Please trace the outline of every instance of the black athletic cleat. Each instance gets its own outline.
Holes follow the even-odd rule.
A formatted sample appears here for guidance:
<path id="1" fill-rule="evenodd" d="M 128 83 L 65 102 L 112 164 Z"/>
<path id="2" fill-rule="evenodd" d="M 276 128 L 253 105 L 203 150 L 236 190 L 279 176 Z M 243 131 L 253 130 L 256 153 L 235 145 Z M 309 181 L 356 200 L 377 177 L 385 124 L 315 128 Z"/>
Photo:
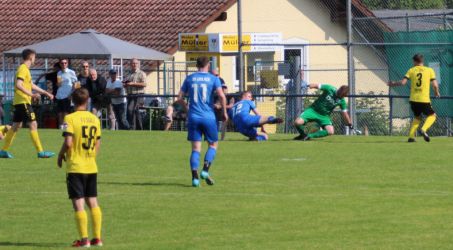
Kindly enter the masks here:
<path id="1" fill-rule="evenodd" d="M 418 131 L 423 137 L 426 142 L 430 142 L 430 138 L 428 134 L 426 132 L 421 129 L 418 130 Z"/>
<path id="2" fill-rule="evenodd" d="M 408 141 L 408 143 L 411 143 L 416 142 L 414 138 L 409 138 Z"/>
<path id="3" fill-rule="evenodd" d="M 311 139 L 307 134 L 303 139 L 303 141 L 307 141 L 311 140 Z"/>
<path id="4" fill-rule="evenodd" d="M 293 138 L 293 140 L 302 140 L 307 136 L 305 134 L 301 134 Z"/>

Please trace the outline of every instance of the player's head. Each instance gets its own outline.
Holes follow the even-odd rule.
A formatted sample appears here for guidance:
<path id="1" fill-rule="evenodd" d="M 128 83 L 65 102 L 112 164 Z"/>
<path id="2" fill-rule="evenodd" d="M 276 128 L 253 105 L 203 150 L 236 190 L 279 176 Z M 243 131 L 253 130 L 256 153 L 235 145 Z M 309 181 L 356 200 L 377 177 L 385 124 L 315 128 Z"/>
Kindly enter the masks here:
<path id="1" fill-rule="evenodd" d="M 34 65 L 36 54 L 36 52 L 34 50 L 30 49 L 24 49 L 22 52 L 22 59 L 25 61 L 30 61 L 32 65 L 33 63 Z"/>
<path id="2" fill-rule="evenodd" d="M 67 58 L 60 58 L 59 61 L 60 66 L 62 70 L 67 69 L 68 67 L 68 63 L 69 63 Z"/>
<path id="3" fill-rule="evenodd" d="M 209 58 L 204 56 L 202 57 L 197 58 L 196 64 L 197 68 L 201 71 L 208 72 L 209 67 L 210 63 Z"/>
<path id="4" fill-rule="evenodd" d="M 337 96 L 341 98 L 343 98 L 347 96 L 348 96 L 349 91 L 349 87 L 346 85 L 342 85 L 337 91 Z"/>
<path id="5" fill-rule="evenodd" d="M 253 97 L 251 91 L 244 91 L 241 96 L 241 100 L 252 100 Z"/>
<path id="6" fill-rule="evenodd" d="M 227 94 L 228 92 L 228 87 L 226 85 L 222 85 L 222 89 L 224 94 Z"/>
<path id="7" fill-rule="evenodd" d="M 421 54 L 415 54 L 412 59 L 413 59 L 414 66 L 415 65 L 422 65 L 424 62 L 424 56 Z"/>
<path id="8" fill-rule="evenodd" d="M 72 101 L 76 107 L 85 106 L 85 109 L 88 103 L 89 98 L 89 94 L 87 90 L 88 89 L 82 88 L 77 88 L 79 89 L 75 89 L 71 96 L 72 100 Z"/>

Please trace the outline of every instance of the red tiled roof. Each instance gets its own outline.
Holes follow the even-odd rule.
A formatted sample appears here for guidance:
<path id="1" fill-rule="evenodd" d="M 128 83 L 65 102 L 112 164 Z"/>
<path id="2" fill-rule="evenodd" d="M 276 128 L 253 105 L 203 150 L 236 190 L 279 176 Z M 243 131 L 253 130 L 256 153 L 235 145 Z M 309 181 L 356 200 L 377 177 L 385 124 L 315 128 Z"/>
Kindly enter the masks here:
<path id="1" fill-rule="evenodd" d="M 234 4 L 236 0 L 131 0 L 31 0 L 11 1 L 0 1 L 0 52 L 74 33 L 90 28 L 114 37 L 171 54 L 177 50 L 178 32 L 195 32 L 201 30 Z"/>

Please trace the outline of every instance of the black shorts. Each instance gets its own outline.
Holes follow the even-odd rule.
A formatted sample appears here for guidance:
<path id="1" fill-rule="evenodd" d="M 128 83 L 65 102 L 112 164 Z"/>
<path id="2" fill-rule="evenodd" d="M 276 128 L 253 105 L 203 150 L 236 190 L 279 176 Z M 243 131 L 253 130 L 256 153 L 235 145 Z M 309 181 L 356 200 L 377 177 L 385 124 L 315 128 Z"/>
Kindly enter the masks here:
<path id="1" fill-rule="evenodd" d="M 410 102 L 411 108 L 415 116 L 417 117 L 421 116 L 421 114 L 428 116 L 435 114 L 435 112 L 432 107 L 431 103 L 427 103 L 413 102 L 412 101 Z"/>
<path id="2" fill-rule="evenodd" d="M 64 98 L 66 99 L 56 99 L 57 105 L 57 112 L 60 113 L 71 113 L 72 109 L 71 111 L 71 100 L 68 98 Z"/>
<path id="3" fill-rule="evenodd" d="M 14 105 L 14 111 L 13 118 L 13 122 L 27 122 L 36 121 L 36 116 L 31 105 L 29 104 L 16 104 L 18 105 Z"/>
<path id="4" fill-rule="evenodd" d="M 97 174 L 89 174 L 71 173 L 67 173 L 67 187 L 69 199 L 74 199 L 88 197 L 97 197 Z"/>

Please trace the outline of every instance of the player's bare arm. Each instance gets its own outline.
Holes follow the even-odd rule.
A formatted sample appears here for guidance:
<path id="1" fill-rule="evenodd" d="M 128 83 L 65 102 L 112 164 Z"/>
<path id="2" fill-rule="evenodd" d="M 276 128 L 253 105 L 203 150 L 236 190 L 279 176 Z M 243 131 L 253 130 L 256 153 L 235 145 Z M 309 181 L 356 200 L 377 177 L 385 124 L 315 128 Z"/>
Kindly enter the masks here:
<path id="1" fill-rule="evenodd" d="M 404 78 L 400 81 L 389 81 L 387 84 L 387 86 L 391 87 L 402 86 L 406 85 L 408 81 L 408 79 L 406 78 Z"/>
<path id="2" fill-rule="evenodd" d="M 440 97 L 439 85 L 437 80 L 435 79 L 431 81 L 431 84 L 434 90 L 435 94 L 436 97 Z"/>
<path id="3" fill-rule="evenodd" d="M 228 120 L 227 107 L 226 101 L 226 97 L 221 87 L 220 87 L 216 89 L 217 94 L 219 98 L 219 100 L 222 106 L 223 112 L 223 121 L 227 121 Z"/>
<path id="4" fill-rule="evenodd" d="M 99 155 L 100 151 L 101 141 L 99 138 L 96 142 L 95 146 L 96 154 L 97 155 Z"/>
<path id="5" fill-rule="evenodd" d="M 345 112 L 341 112 L 342 116 L 344 120 L 348 125 L 350 128 L 352 125 L 352 121 L 347 111 L 343 111 Z"/>
<path id="6" fill-rule="evenodd" d="M 35 84 L 32 84 L 32 90 L 33 90 L 39 93 L 40 94 L 46 95 L 49 99 L 53 100 L 54 96 L 50 93 L 44 90 Z"/>
<path id="7" fill-rule="evenodd" d="M 65 139 L 63 143 L 58 156 L 57 164 L 61 169 L 63 161 L 66 161 L 66 154 L 68 150 L 72 147 L 73 143 L 73 138 L 71 135 L 67 135 L 66 134 Z"/>

